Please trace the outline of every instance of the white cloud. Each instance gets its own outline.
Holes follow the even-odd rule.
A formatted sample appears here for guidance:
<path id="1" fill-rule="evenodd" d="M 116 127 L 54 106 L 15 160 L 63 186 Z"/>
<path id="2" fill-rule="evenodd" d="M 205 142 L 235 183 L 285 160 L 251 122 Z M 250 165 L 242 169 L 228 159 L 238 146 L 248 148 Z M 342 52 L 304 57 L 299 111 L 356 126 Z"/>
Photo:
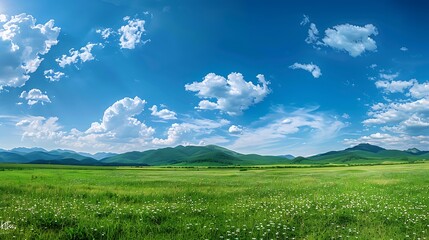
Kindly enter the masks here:
<path id="1" fill-rule="evenodd" d="M 217 109 L 232 116 L 235 115 L 239 115 L 251 106 L 261 101 L 270 93 L 269 84 L 261 74 L 257 75 L 260 84 L 255 85 L 251 82 L 246 82 L 244 79 L 242 74 L 238 73 L 232 73 L 228 75 L 228 79 L 210 72 L 204 78 L 202 82 L 195 82 L 191 84 L 186 84 L 184 88 L 188 91 L 194 91 L 198 97 L 204 99 L 199 102 L 198 109 L 212 110 Z M 211 101 L 206 99 L 215 99 L 215 101 Z"/>
<path id="2" fill-rule="evenodd" d="M 377 110 L 374 110 L 368 113 L 370 117 L 362 122 L 367 125 L 379 124 L 394 123 L 406 120 L 414 113 L 429 113 L 429 99 L 424 98 L 413 101 L 401 102 L 394 102 L 387 104 L 377 104 L 372 108 Z"/>
<path id="3" fill-rule="evenodd" d="M 383 147 L 389 149 L 403 149 L 414 148 L 414 147 L 426 149 L 429 142 L 429 137 L 421 135 L 415 136 L 410 136 L 405 134 L 391 135 L 393 134 L 383 133 L 378 132 L 372 134 L 355 139 L 345 139 L 344 142 L 346 144 L 352 146 L 356 145 L 360 143 L 367 143 Z"/>
<path id="4" fill-rule="evenodd" d="M 411 87 L 409 91 L 410 95 L 414 98 L 420 98 L 429 97 L 429 82 L 425 82 L 420 84 L 421 83 L 415 82 L 413 86 Z"/>
<path id="5" fill-rule="evenodd" d="M 341 117 L 345 119 L 350 119 L 350 115 L 346 113 L 344 113 Z"/>
<path id="6" fill-rule="evenodd" d="M 51 103 L 51 101 L 47 95 L 42 93 L 42 91 L 38 89 L 31 89 L 29 92 L 23 91 L 20 96 L 20 98 L 22 98 L 28 100 L 27 104 L 29 105 L 33 105 L 39 103 L 40 103 L 43 105 L 46 103 Z"/>
<path id="7" fill-rule="evenodd" d="M 175 123 L 171 125 L 167 132 L 167 138 L 163 139 L 157 138 L 153 139 L 153 144 L 158 145 L 173 145 L 181 143 L 185 145 L 194 144 L 198 144 L 202 141 L 198 139 L 202 136 L 207 136 L 211 134 L 215 129 L 222 127 L 230 123 L 229 121 L 224 119 L 216 120 L 218 121 L 207 119 L 190 119 L 183 123 Z"/>
<path id="8" fill-rule="evenodd" d="M 262 126 L 251 128 L 246 128 L 232 144 L 228 146 L 232 149 L 243 152 L 266 152 L 267 155 L 273 152 L 284 152 L 285 146 L 294 142 L 299 142 L 308 141 L 316 144 L 320 144 L 336 137 L 339 131 L 347 125 L 334 117 L 327 114 L 315 112 L 315 109 L 299 109 L 287 114 L 284 110 L 278 111 L 274 114 L 264 117 L 262 122 L 257 123 Z M 311 155 L 311 152 L 306 153 Z"/>
<path id="9" fill-rule="evenodd" d="M 45 70 L 44 73 L 45 78 L 52 82 L 58 81 L 63 77 L 66 75 L 64 73 L 59 71 L 57 72 L 56 72 L 52 69 L 48 69 L 50 70 Z"/>
<path id="10" fill-rule="evenodd" d="M 139 115 L 143 112 L 146 101 L 138 97 L 132 98 L 127 97 L 116 102 L 106 109 L 100 122 L 93 122 L 89 128 L 85 131 L 80 131 L 76 129 L 72 129 L 69 131 L 59 131 L 63 128 L 57 123 L 58 119 L 55 117 L 47 119 L 43 117 L 31 117 L 23 119 L 16 124 L 23 132 L 23 138 L 30 139 L 39 142 L 44 140 L 53 144 L 67 148 L 78 149 L 86 151 L 115 151 L 120 152 L 146 148 L 152 145 L 151 141 L 155 132 L 154 128 L 147 126 L 136 118 Z"/>
<path id="11" fill-rule="evenodd" d="M 411 80 L 407 81 L 379 81 L 375 82 L 376 87 L 379 88 L 383 89 L 385 92 L 390 93 L 403 93 L 404 91 L 405 90 L 413 86 L 416 82 L 415 78 Z"/>
<path id="12" fill-rule="evenodd" d="M 47 119 L 44 117 L 37 116 L 39 117 L 28 117 L 23 119 L 19 121 L 16 125 L 18 127 L 22 130 L 22 139 L 31 139 L 38 143 L 41 140 L 54 140 L 60 138 L 65 132 L 60 131 L 62 127 L 58 125 L 57 120 L 58 122 L 58 117 L 52 117 Z"/>
<path id="13" fill-rule="evenodd" d="M 312 63 L 308 64 L 294 63 L 294 64 L 289 67 L 289 68 L 294 69 L 301 69 L 310 72 L 313 76 L 315 78 L 319 78 L 322 74 L 320 68 L 316 65 Z"/>
<path id="14" fill-rule="evenodd" d="M 243 130 L 240 126 L 232 125 L 231 125 L 228 130 L 229 133 L 234 134 L 241 134 Z"/>
<path id="15" fill-rule="evenodd" d="M 362 27 L 348 24 L 343 24 L 332 27 L 325 30 L 325 36 L 323 39 L 324 44 L 331 47 L 335 49 L 342 50 L 348 52 L 350 56 L 355 57 L 360 56 L 363 52 L 368 51 L 376 51 L 377 47 L 375 40 L 370 37 L 378 34 L 377 28 L 373 24 L 368 24 Z"/>
<path id="16" fill-rule="evenodd" d="M 145 32 L 145 28 L 144 27 L 145 21 L 140 19 L 131 19 L 127 16 L 128 17 L 124 17 L 124 21 L 127 21 L 127 24 L 122 26 L 121 27 L 118 31 L 120 35 L 120 45 L 122 49 L 134 49 L 136 45 L 137 44 L 141 43 L 141 37 L 144 32 Z"/>
<path id="17" fill-rule="evenodd" d="M 58 43 L 57 39 L 61 29 L 54 26 L 54 20 L 50 20 L 44 24 L 36 24 L 36 20 L 33 16 L 25 14 L 21 14 L 8 18 L 2 17 L 4 21 L 0 29 L 0 90 L 6 87 L 20 87 L 25 85 L 26 81 L 30 79 L 30 74 L 35 72 L 43 60 L 42 56 L 48 53 L 52 47 Z"/>
<path id="18" fill-rule="evenodd" d="M 8 18 L 7 19 L 7 15 L 3 14 L 0 14 L 0 23 L 6 22 Z"/>
<path id="19" fill-rule="evenodd" d="M 303 15 L 303 18 L 300 24 L 302 26 L 304 26 L 308 24 L 309 22 L 310 24 L 310 20 L 308 16 L 307 15 Z"/>
<path id="20" fill-rule="evenodd" d="M 142 140 L 153 135 L 154 129 L 145 125 L 134 117 L 143 112 L 146 101 L 136 97 L 133 99 L 127 97 L 116 102 L 111 106 L 105 110 L 103 117 L 101 122 L 94 122 L 91 126 L 85 133 L 89 134 L 94 133 L 98 134 L 102 137 L 107 136 L 112 139 L 115 138 L 123 140 L 133 138 L 141 138 Z"/>
<path id="21" fill-rule="evenodd" d="M 305 40 L 305 42 L 309 44 L 314 44 L 319 45 L 322 43 L 318 41 L 319 37 L 318 36 L 319 32 L 315 24 L 313 23 L 311 23 L 308 32 L 308 36 Z"/>
<path id="22" fill-rule="evenodd" d="M 167 109 L 163 109 L 158 111 L 158 107 L 155 105 L 154 105 L 148 110 L 151 110 L 151 115 L 154 116 L 158 117 L 164 120 L 172 120 L 177 119 L 176 114 L 175 112 Z"/>
<path id="23" fill-rule="evenodd" d="M 56 59 L 56 62 L 58 62 L 59 66 L 63 68 L 68 65 L 75 64 L 79 62 L 79 61 L 82 63 L 93 60 L 95 59 L 93 54 L 92 53 L 92 49 L 96 46 L 104 47 L 103 46 L 103 45 L 99 43 L 88 43 L 87 45 L 83 47 L 79 50 L 74 50 L 73 48 L 69 50 L 69 55 L 62 55 L 62 57 Z"/>
<path id="24" fill-rule="evenodd" d="M 104 40 L 108 39 L 110 36 L 116 33 L 113 29 L 109 28 L 105 28 L 103 29 L 98 29 L 97 28 L 96 33 L 99 33 Z"/>
<path id="25" fill-rule="evenodd" d="M 374 69 L 379 65 L 375 64 L 371 64 L 370 67 L 372 69 Z"/>
<path id="26" fill-rule="evenodd" d="M 380 78 L 385 80 L 389 80 L 391 81 L 395 79 L 399 76 L 399 73 L 380 73 Z"/>
<path id="27" fill-rule="evenodd" d="M 407 47 L 406 47 L 401 47 L 400 50 L 404 52 L 409 50 L 408 49 Z"/>

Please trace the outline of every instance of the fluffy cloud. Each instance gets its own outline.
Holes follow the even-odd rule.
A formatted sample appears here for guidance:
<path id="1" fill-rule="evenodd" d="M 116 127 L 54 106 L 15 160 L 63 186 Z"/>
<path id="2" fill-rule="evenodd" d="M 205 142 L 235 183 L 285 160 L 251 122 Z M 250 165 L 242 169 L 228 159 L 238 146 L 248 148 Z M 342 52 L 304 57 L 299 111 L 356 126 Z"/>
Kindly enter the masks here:
<path id="1" fill-rule="evenodd" d="M 242 74 L 238 73 L 233 73 L 229 74 L 227 80 L 222 76 L 217 75 L 213 73 L 209 73 L 204 78 L 202 82 L 195 82 L 191 84 L 186 84 L 184 88 L 188 91 L 194 91 L 198 97 L 204 99 L 199 102 L 198 109 L 214 110 L 217 109 L 232 116 L 235 115 L 239 115 L 251 106 L 261 101 L 270 93 L 269 84 L 261 74 L 257 75 L 260 84 L 255 84 L 245 81 Z M 214 99 L 212 101 L 206 99 Z"/>
<path id="2" fill-rule="evenodd" d="M 93 60 L 95 59 L 93 53 L 92 55 L 92 50 L 95 46 L 99 46 L 103 47 L 103 45 L 99 43 L 88 43 L 87 45 L 83 47 L 79 50 L 74 50 L 73 48 L 69 50 L 69 55 L 64 55 L 63 54 L 61 58 L 56 59 L 56 62 L 58 62 L 59 66 L 63 68 L 68 65 L 75 64 L 79 62 L 79 61 L 82 63 Z"/>
<path id="3" fill-rule="evenodd" d="M 408 51 L 408 48 L 406 47 L 401 47 L 400 50 L 404 52 Z"/>
<path id="4" fill-rule="evenodd" d="M 63 128 L 58 124 L 58 118 L 54 117 L 47 119 L 43 117 L 30 117 L 21 120 L 15 125 L 23 131 L 23 138 L 32 139 L 39 142 L 45 140 L 60 146 L 88 151 L 127 151 L 141 149 L 145 147 L 152 146 L 152 141 L 155 130 L 151 127 L 147 126 L 135 117 L 139 115 L 143 112 L 146 101 L 139 98 L 140 97 L 130 98 L 126 97 L 116 102 L 106 109 L 100 122 L 93 122 L 89 128 L 85 131 L 80 131 L 76 129 L 72 129 L 69 131 L 59 131 Z"/>
<path id="5" fill-rule="evenodd" d="M 235 125 L 231 125 L 229 129 L 228 130 L 229 133 L 234 134 L 241 134 L 243 130 L 241 127 Z"/>
<path id="6" fill-rule="evenodd" d="M 98 29 L 97 28 L 96 33 L 99 33 L 100 34 L 102 38 L 106 40 L 107 39 L 112 35 L 116 33 L 115 32 L 113 29 L 109 28 L 106 28 L 102 29 Z"/>
<path id="7" fill-rule="evenodd" d="M 368 24 L 363 27 L 347 24 L 337 25 L 332 28 L 328 28 L 325 32 L 325 36 L 322 41 L 327 45 L 335 49 L 342 50 L 348 52 L 350 56 L 355 57 L 360 55 L 366 51 L 376 51 L 377 47 L 375 40 L 370 37 L 378 34 L 377 28 L 373 24 Z"/>
<path id="8" fill-rule="evenodd" d="M 121 48 L 126 49 L 134 49 L 136 45 L 137 44 L 141 43 L 141 37 L 144 32 L 145 32 L 145 28 L 144 27 L 145 21 L 140 19 L 130 19 L 130 17 L 126 17 L 125 16 L 124 21 L 128 21 L 126 25 L 121 26 L 118 32 L 120 36 L 120 44 Z"/>
<path id="9" fill-rule="evenodd" d="M 393 123 L 403 121 L 409 118 L 412 114 L 417 113 L 429 113 L 429 99 L 424 98 L 413 101 L 401 102 L 393 102 L 386 104 L 377 104 L 373 105 L 372 110 L 367 114 L 371 117 L 362 122 L 366 125 L 380 124 Z"/>
<path id="10" fill-rule="evenodd" d="M 313 76 L 315 78 L 319 78 L 322 74 L 320 68 L 316 65 L 312 63 L 308 64 L 294 63 L 294 64 L 289 67 L 289 68 L 294 69 L 301 69 L 310 72 Z"/>
<path id="11" fill-rule="evenodd" d="M 175 123 L 171 125 L 167 132 L 167 138 L 163 139 L 157 138 L 153 139 L 153 144 L 158 145 L 172 145 L 180 143 L 185 145 L 192 144 L 198 144 L 201 142 L 200 137 L 209 135 L 216 129 L 224 126 L 229 124 L 229 120 L 221 119 L 217 121 L 206 119 L 191 119 L 184 123 Z"/>
<path id="12" fill-rule="evenodd" d="M 325 35 L 322 40 L 319 40 L 319 31 L 314 23 L 311 23 L 308 31 L 308 35 L 306 39 L 305 38 L 306 43 L 313 45 L 316 49 L 320 49 L 321 46 L 328 46 L 335 49 L 348 52 L 350 56 L 355 57 L 359 56 L 366 51 L 376 51 L 377 47 L 376 42 L 372 37 L 378 35 L 377 29 L 374 25 L 370 24 L 363 26 L 357 26 L 349 24 L 345 24 L 337 25 L 331 28 L 325 29 Z M 307 25 L 310 21 L 308 16 L 304 15 L 304 19 L 301 23 L 302 26 Z"/>
<path id="13" fill-rule="evenodd" d="M 50 70 L 45 70 L 44 73 L 45 78 L 52 82 L 58 81 L 63 77 L 66 75 L 64 73 L 59 71 L 57 72 L 56 72 L 52 69 L 48 69 Z"/>
<path id="14" fill-rule="evenodd" d="M 429 97 L 429 82 L 425 82 L 420 84 L 421 83 L 415 82 L 414 81 L 414 85 L 409 89 L 409 94 L 414 98 L 420 98 Z"/>
<path id="15" fill-rule="evenodd" d="M 125 140 L 135 138 L 143 140 L 153 135 L 154 129 L 145 125 L 134 117 L 143 112 L 146 101 L 136 97 L 133 99 L 127 97 L 116 102 L 111 106 L 105 110 L 103 117 L 101 122 L 94 122 L 91 126 L 85 133 L 90 134 L 98 134 L 102 138 L 106 137 L 106 136 L 112 140 L 117 139 Z"/>
<path id="16" fill-rule="evenodd" d="M 0 14 L 0 23 L 2 23 L 7 21 L 7 15 L 3 14 Z"/>
<path id="17" fill-rule="evenodd" d="M 43 105 L 46 103 L 51 103 L 51 101 L 47 95 L 42 93 L 42 91 L 38 89 L 31 89 L 29 92 L 23 91 L 20 96 L 20 98 L 22 98 L 28 100 L 27 104 L 29 105 L 33 105 L 39 103 L 40 103 Z"/>
<path id="18" fill-rule="evenodd" d="M 22 130 L 22 139 L 30 139 L 38 142 L 41 140 L 55 140 L 60 138 L 65 132 L 60 131 L 62 127 L 57 123 L 58 119 L 57 117 L 52 117 L 47 119 L 44 117 L 37 116 L 39 117 L 29 117 L 21 120 L 15 125 Z"/>
<path id="19" fill-rule="evenodd" d="M 397 77 L 397 73 L 395 76 L 383 76 L 391 81 L 376 81 L 376 86 L 386 92 L 397 92 L 398 99 L 387 99 L 385 103 L 379 103 L 372 105 L 368 113 L 368 118 L 363 121 L 363 125 L 374 127 L 371 129 L 378 129 L 378 132 L 355 139 L 345 139 L 345 144 L 354 144 L 362 142 L 366 142 L 382 146 L 402 149 L 412 147 L 421 147 L 426 148 L 429 143 L 429 88 L 427 82 L 421 83 L 414 79 L 407 81 L 397 81 L 391 80 Z"/>
<path id="20" fill-rule="evenodd" d="M 380 88 L 384 90 L 385 92 L 390 93 L 401 93 L 405 90 L 413 86 L 416 82 L 415 78 L 411 80 L 407 81 L 383 81 L 381 80 L 376 82 L 375 84 L 377 88 Z"/>
<path id="21" fill-rule="evenodd" d="M 50 20 L 44 24 L 36 24 L 36 20 L 33 16 L 25 14 L 21 14 L 8 18 L 3 15 L 2 20 L 3 23 L 0 29 L 0 90 L 5 87 L 20 87 L 25 85 L 26 81 L 30 79 L 30 74 L 35 72 L 43 60 L 42 56 L 48 53 L 52 47 L 58 43 L 57 39 L 60 32 L 60 28 L 54 26 L 54 20 Z"/>
<path id="22" fill-rule="evenodd" d="M 158 107 L 155 105 L 154 105 L 150 108 L 151 112 L 151 115 L 154 116 L 158 117 L 164 120 L 172 120 L 177 119 L 176 114 L 176 113 L 172 111 L 167 109 L 163 109 L 158 111 Z"/>
<path id="23" fill-rule="evenodd" d="M 371 24 L 368 24 L 363 27 L 346 24 L 338 25 L 330 29 L 325 30 L 325 36 L 322 41 L 327 45 L 335 49 L 347 51 L 352 57 L 356 57 L 360 55 L 366 51 L 374 51 L 377 49 L 376 42 L 369 36 L 374 35 L 375 37 L 378 33 L 376 27 Z"/>

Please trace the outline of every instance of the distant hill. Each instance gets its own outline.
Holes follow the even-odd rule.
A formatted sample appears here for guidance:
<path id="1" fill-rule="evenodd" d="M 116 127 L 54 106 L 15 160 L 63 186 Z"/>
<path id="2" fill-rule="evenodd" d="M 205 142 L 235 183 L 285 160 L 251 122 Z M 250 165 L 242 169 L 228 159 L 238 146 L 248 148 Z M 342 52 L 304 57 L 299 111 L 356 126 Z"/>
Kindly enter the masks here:
<path id="1" fill-rule="evenodd" d="M 310 164 L 314 165 L 321 164 L 375 164 L 391 162 L 411 162 L 419 160 L 429 160 L 429 151 L 422 151 L 413 147 L 404 151 L 387 149 L 366 143 L 364 143 L 339 151 L 332 151 L 308 157 L 295 157 L 291 155 L 271 156 L 266 156 L 255 154 L 242 154 L 216 145 L 200 146 L 181 146 L 156 149 L 140 152 L 136 151 L 119 154 L 109 153 L 99 153 L 95 154 L 83 153 L 78 153 L 74 151 L 59 149 L 50 151 L 40 148 L 15 148 L 11 150 L 0 150 L 0 163 L 22 163 L 45 164 L 81 165 L 96 166 L 167 166 L 171 165 L 176 166 L 238 166 L 278 164 Z"/>
<path id="2" fill-rule="evenodd" d="M 286 155 L 280 155 L 277 157 L 281 157 L 291 160 L 295 158 L 295 156 L 288 154 Z"/>
<path id="3" fill-rule="evenodd" d="M 213 145 L 209 145 L 207 146 L 179 146 L 172 148 L 171 147 L 141 152 L 130 152 L 103 159 L 100 161 L 106 163 L 139 163 L 151 165 L 194 165 L 213 166 L 242 165 L 274 164 L 281 164 L 288 163 L 289 160 L 282 157 L 274 156 L 264 156 L 253 154 L 241 154 L 228 149 Z"/>
<path id="4" fill-rule="evenodd" d="M 373 163 L 394 162 L 403 162 L 421 160 L 429 159 L 429 152 L 424 152 L 412 150 L 403 151 L 397 150 L 388 150 L 374 145 L 363 143 L 356 146 L 340 151 L 333 151 L 309 157 L 305 160 L 300 162 L 306 164 L 325 164 L 329 163 L 348 164 L 369 164 Z"/>
<path id="5" fill-rule="evenodd" d="M 42 152 L 46 152 L 48 151 L 42 148 L 38 148 L 36 147 L 32 148 L 18 147 L 19 148 L 14 148 L 9 151 L 10 152 L 21 154 L 29 153 L 37 151 Z"/>

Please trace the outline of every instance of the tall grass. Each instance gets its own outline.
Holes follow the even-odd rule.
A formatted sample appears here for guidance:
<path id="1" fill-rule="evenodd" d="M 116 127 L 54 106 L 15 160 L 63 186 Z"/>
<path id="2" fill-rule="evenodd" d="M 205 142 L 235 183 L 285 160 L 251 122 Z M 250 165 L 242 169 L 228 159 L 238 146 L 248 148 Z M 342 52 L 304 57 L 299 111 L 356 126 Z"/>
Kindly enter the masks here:
<path id="1" fill-rule="evenodd" d="M 426 239 L 429 235 L 429 164 L 421 164 L 374 166 L 307 168 L 246 168 L 246 172 L 239 169 L 220 169 L 198 168 L 194 169 L 156 168 L 121 169 L 107 168 L 49 168 L 49 166 L 1 165 L 0 180 L 0 239 L 294 239 L 409 239 Z"/>

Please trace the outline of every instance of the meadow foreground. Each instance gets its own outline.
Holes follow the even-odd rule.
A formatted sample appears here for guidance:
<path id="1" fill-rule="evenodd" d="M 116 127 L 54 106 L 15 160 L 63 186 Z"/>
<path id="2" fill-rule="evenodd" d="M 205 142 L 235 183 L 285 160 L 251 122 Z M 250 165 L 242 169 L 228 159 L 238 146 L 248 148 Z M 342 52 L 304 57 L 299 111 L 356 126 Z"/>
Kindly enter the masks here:
<path id="1" fill-rule="evenodd" d="M 427 239 L 429 235 L 429 163 L 416 164 L 340 167 L 310 168 L 215 169 L 205 168 L 146 168 L 70 167 L 34 165 L 0 165 L 0 239 Z"/>

